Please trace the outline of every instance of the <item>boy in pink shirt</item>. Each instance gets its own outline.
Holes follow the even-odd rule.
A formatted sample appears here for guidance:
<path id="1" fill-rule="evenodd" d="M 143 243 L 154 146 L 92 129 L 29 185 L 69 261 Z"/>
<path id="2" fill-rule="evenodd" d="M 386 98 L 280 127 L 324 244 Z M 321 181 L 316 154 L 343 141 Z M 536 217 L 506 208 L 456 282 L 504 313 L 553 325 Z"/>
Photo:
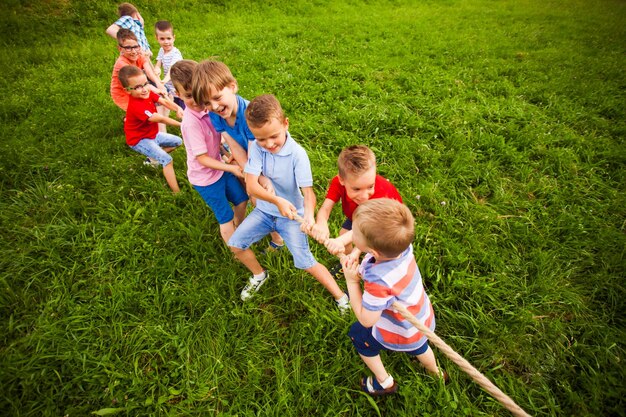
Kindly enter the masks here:
<path id="1" fill-rule="evenodd" d="M 243 172 L 240 166 L 223 162 L 220 153 L 221 135 L 216 131 L 204 106 L 197 105 L 193 98 L 191 88 L 191 80 L 193 72 L 197 65 L 196 61 L 186 60 L 180 60 L 173 65 L 169 71 L 170 77 L 177 93 L 186 106 L 181 127 L 183 139 L 187 153 L 188 173 L 189 181 L 213 212 L 220 226 L 220 235 L 226 243 L 245 216 L 248 196 L 238 178 L 243 178 Z"/>

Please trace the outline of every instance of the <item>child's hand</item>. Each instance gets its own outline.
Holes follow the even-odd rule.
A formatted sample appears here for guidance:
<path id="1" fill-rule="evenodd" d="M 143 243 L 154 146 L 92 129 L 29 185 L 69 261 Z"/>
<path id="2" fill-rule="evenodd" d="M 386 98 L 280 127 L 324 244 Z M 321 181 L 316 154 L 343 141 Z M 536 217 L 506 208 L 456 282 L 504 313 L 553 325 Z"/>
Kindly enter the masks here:
<path id="1" fill-rule="evenodd" d="M 303 218 L 303 222 L 302 222 L 300 227 L 301 231 L 307 234 L 310 234 L 314 224 L 314 220 L 313 216 L 305 215 Z"/>
<path id="2" fill-rule="evenodd" d="M 239 165 L 232 165 L 227 163 L 225 170 L 226 171 L 230 172 L 234 175 L 239 178 L 244 178 L 244 173 L 243 171 Z"/>
<path id="3" fill-rule="evenodd" d="M 179 119 L 182 120 L 183 118 L 184 112 L 183 110 L 179 105 L 176 111 L 176 114 Z"/>
<path id="4" fill-rule="evenodd" d="M 347 283 L 360 283 L 361 277 L 358 272 L 359 264 L 358 260 L 356 261 L 349 256 L 342 257 L 342 262 L 343 272 Z"/>
<path id="5" fill-rule="evenodd" d="M 154 66 L 154 72 L 156 76 L 160 78 L 161 72 L 161 67 L 159 66 Z"/>
<path id="6" fill-rule="evenodd" d="M 345 245 L 340 241 L 336 238 L 333 239 L 329 239 L 329 240 L 325 242 L 325 246 L 330 253 L 334 255 L 339 255 L 345 252 Z"/>
<path id="7" fill-rule="evenodd" d="M 275 204 L 279 210 L 280 214 L 285 217 L 290 218 L 288 219 L 293 220 L 295 215 L 297 214 L 297 209 L 292 203 L 285 199 L 281 197 L 277 197 L 277 200 Z"/>
<path id="8" fill-rule="evenodd" d="M 322 223 L 316 222 L 312 227 L 311 234 L 316 241 L 323 244 L 329 239 L 330 235 L 328 226 L 326 222 Z"/>

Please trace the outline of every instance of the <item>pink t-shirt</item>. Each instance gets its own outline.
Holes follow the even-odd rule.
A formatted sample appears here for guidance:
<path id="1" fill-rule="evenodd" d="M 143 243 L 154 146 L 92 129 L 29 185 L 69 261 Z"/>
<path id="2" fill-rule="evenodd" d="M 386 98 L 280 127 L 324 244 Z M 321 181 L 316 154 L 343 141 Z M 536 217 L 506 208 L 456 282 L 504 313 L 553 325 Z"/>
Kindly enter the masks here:
<path id="1" fill-rule="evenodd" d="M 187 173 L 189 181 L 192 185 L 201 186 L 208 186 L 220 179 L 225 171 L 211 169 L 199 163 L 196 157 L 205 153 L 208 157 L 221 161 L 220 150 L 221 136 L 215 129 L 207 112 L 198 112 L 186 107 L 185 109 L 181 127 L 181 131 L 187 154 L 187 161 L 188 169 Z"/>

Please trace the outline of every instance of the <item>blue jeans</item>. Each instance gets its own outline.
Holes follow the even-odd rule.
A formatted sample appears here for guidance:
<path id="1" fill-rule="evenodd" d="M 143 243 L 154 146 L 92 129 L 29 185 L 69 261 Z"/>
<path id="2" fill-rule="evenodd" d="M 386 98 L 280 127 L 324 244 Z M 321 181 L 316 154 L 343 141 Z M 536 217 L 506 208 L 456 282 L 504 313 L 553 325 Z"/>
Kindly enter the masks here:
<path id="1" fill-rule="evenodd" d="M 253 244 L 272 232 L 275 231 L 279 233 L 283 239 L 293 258 L 295 267 L 304 270 L 312 267 L 318 263 L 313 256 L 309 248 L 307 235 L 300 230 L 300 224 L 296 221 L 280 216 L 273 216 L 255 208 L 244 220 L 235 231 L 228 242 L 228 246 L 245 250 Z"/>
<path id="2" fill-rule="evenodd" d="M 130 147 L 135 151 L 150 158 L 157 160 L 161 166 L 165 167 L 167 165 L 172 162 L 172 157 L 161 148 L 166 147 L 179 147 L 182 143 L 182 139 L 178 136 L 163 132 L 159 132 L 154 139 L 146 138 L 141 140 L 135 145 Z"/>

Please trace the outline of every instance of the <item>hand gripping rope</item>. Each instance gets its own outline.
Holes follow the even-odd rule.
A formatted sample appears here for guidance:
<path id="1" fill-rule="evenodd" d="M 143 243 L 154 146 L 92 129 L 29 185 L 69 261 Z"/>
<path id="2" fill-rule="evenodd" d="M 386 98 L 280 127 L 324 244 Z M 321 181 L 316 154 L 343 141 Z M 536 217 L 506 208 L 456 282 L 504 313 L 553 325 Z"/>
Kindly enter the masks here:
<path id="1" fill-rule="evenodd" d="M 412 315 L 403 305 L 396 301 L 391 306 L 399 312 L 408 321 L 427 337 L 430 342 L 434 345 L 471 377 L 477 383 L 485 390 L 495 398 L 508 410 L 516 417 L 531 417 L 507 395 L 503 392 L 484 375 L 459 354 L 455 351 L 444 341 L 432 331 Z M 303 223 L 303 218 L 295 213 L 294 220 Z M 339 257 L 342 262 L 345 254 L 340 254 Z M 319 243 L 325 246 L 327 242 L 319 241 Z"/>

